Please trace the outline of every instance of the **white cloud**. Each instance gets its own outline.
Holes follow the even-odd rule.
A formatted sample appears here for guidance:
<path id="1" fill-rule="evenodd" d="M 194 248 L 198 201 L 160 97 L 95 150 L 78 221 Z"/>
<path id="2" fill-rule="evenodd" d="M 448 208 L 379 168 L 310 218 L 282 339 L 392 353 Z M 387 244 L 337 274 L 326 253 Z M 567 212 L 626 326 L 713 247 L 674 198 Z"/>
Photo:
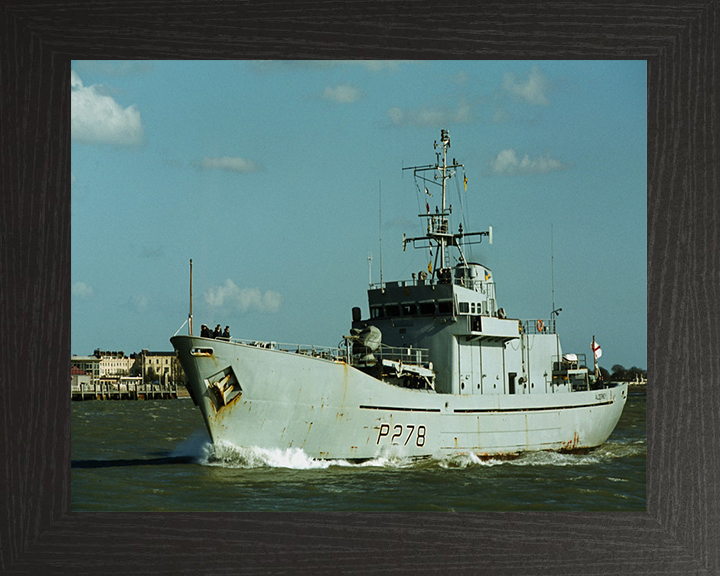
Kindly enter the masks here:
<path id="1" fill-rule="evenodd" d="M 465 124 L 474 121 L 474 117 L 469 104 L 462 102 L 455 109 L 445 108 L 430 108 L 426 107 L 413 110 L 407 110 L 397 107 L 392 108 L 387 111 L 388 115 L 392 124 L 399 126 L 408 126 L 431 127 L 446 126 L 452 124 Z"/>
<path id="2" fill-rule="evenodd" d="M 78 89 L 83 87 L 83 85 L 82 81 L 77 73 L 73 70 L 71 70 L 71 90 Z"/>
<path id="3" fill-rule="evenodd" d="M 520 160 L 513 149 L 507 149 L 500 152 L 490 163 L 490 169 L 492 173 L 500 175 L 516 175 L 545 173 L 553 171 L 564 170 L 570 166 L 552 158 L 547 154 L 531 160 L 527 154 Z"/>
<path id="4" fill-rule="evenodd" d="M 143 294 L 140 295 L 135 295 L 130 297 L 130 304 L 133 310 L 139 313 L 148 310 L 149 300 L 147 296 Z"/>
<path id="5" fill-rule="evenodd" d="M 340 85 L 333 87 L 326 87 L 322 96 L 323 99 L 330 100 L 339 103 L 351 103 L 360 99 L 361 95 L 360 91 L 356 88 L 350 85 Z"/>
<path id="6" fill-rule="evenodd" d="M 224 170 L 242 173 L 254 173 L 262 170 L 262 166 L 252 160 L 236 157 L 231 157 L 213 158 L 205 157 L 200 163 L 200 167 L 204 169 L 211 169 Z"/>
<path id="7" fill-rule="evenodd" d="M 502 108 L 498 108 L 493 115 L 493 123 L 503 123 L 510 122 L 511 118 L 507 111 Z"/>
<path id="8" fill-rule="evenodd" d="M 83 300 L 87 300 L 91 299 L 94 295 L 94 291 L 92 287 L 88 285 L 83 282 L 77 282 L 72 286 L 71 291 L 72 295 Z"/>
<path id="9" fill-rule="evenodd" d="M 550 85 L 548 81 L 536 65 L 530 71 L 526 82 L 524 82 L 518 79 L 516 75 L 512 73 L 505 73 L 503 79 L 503 90 L 528 103 L 536 105 L 550 105 L 545 93 Z"/>
<path id="10" fill-rule="evenodd" d="M 134 104 L 124 109 L 110 96 L 102 93 L 102 89 L 97 86 L 84 86 L 78 74 L 73 70 L 71 74 L 71 134 L 73 140 L 85 143 L 98 143 L 130 146 L 142 144 L 144 136 L 144 131 L 139 110 Z"/>
<path id="11" fill-rule="evenodd" d="M 258 288 L 244 288 L 240 289 L 232 280 L 228 279 L 220 286 L 211 288 L 205 292 L 204 296 L 207 303 L 214 307 L 220 308 L 225 307 L 241 312 L 245 312 L 253 310 L 268 313 L 276 313 L 280 308 L 282 301 L 282 295 L 271 290 L 263 292 Z"/>

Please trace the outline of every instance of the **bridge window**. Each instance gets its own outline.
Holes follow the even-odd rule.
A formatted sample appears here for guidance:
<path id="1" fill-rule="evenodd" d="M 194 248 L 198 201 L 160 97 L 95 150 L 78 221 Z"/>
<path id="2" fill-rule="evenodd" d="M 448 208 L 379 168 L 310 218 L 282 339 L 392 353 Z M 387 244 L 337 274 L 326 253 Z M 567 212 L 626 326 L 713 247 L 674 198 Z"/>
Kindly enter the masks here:
<path id="1" fill-rule="evenodd" d="M 465 314 L 469 313 L 469 303 L 465 302 L 460 302 L 458 306 L 459 306 L 459 313 L 465 313 Z"/>
<path id="2" fill-rule="evenodd" d="M 385 309 L 387 317 L 396 317 L 400 315 L 400 307 L 397 305 L 386 305 Z"/>
<path id="3" fill-rule="evenodd" d="M 415 304 L 404 304 L 402 307 L 403 316 L 412 316 L 417 315 L 417 305 Z"/>
<path id="4" fill-rule="evenodd" d="M 453 308 L 453 302 L 451 301 L 442 301 L 438 302 L 438 313 L 441 314 L 452 314 Z"/>
<path id="5" fill-rule="evenodd" d="M 420 315 L 435 315 L 435 302 L 421 302 L 419 305 Z"/>

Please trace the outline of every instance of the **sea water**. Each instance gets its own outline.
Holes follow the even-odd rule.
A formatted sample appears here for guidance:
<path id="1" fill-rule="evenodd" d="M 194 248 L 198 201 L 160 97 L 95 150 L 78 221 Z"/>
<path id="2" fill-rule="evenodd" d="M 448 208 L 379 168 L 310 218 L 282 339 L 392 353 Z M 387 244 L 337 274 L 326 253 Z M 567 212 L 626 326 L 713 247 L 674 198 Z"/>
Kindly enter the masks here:
<path id="1" fill-rule="evenodd" d="M 644 511 L 646 507 L 646 394 L 631 391 L 619 425 L 605 444 L 585 455 L 544 452 L 526 453 L 511 461 L 481 460 L 472 455 L 414 460 L 399 458 L 379 458 L 361 463 L 318 460 L 309 457 L 299 449 L 267 450 L 211 444 L 199 412 L 190 399 L 135 401 L 89 401 L 72 403 L 71 502 L 72 511 L 507 511 L 537 510 L 578 511 Z"/>

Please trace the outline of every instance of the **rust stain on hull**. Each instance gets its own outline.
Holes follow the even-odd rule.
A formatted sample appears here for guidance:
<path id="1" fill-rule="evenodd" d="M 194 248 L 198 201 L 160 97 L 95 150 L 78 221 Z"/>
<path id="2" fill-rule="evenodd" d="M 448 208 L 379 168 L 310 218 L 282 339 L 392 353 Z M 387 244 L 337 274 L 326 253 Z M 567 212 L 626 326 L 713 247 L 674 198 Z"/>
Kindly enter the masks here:
<path id="1" fill-rule="evenodd" d="M 580 442 L 579 432 L 574 432 L 573 438 L 571 441 L 563 443 L 560 449 L 556 450 L 560 453 L 570 453 L 579 454 L 583 450 L 588 451 L 590 448 L 579 446 Z"/>

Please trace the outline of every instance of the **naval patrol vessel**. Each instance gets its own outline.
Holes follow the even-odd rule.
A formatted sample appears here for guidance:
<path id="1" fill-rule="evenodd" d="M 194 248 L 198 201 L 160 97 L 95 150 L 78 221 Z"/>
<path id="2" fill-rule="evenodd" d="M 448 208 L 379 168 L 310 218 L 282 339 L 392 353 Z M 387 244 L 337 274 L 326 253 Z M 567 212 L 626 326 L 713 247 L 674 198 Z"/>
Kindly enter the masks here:
<path id="1" fill-rule="evenodd" d="M 479 457 L 510 457 L 528 451 L 545 450 L 583 452 L 603 444 L 615 428 L 627 399 L 627 385 L 603 381 L 597 369 L 598 346 L 592 338 L 593 373 L 589 368 L 584 354 L 563 353 L 555 328 L 556 312 L 545 318 L 527 320 L 509 317 L 498 305 L 492 272 L 486 265 L 466 260 L 467 247 L 484 240 L 492 243 L 492 227 L 483 232 L 452 231 L 450 226 L 452 206 L 447 206 L 447 181 L 464 175 L 464 165 L 448 161 L 449 132 L 442 129 L 440 141 L 435 143 L 436 163 L 409 168 L 431 198 L 439 198 L 440 204 L 420 215 L 426 234 L 416 237 L 403 237 L 403 245 L 425 249 L 434 256 L 426 269 L 406 280 L 371 284 L 368 292 L 369 316 L 363 319 L 360 308 L 353 308 L 351 328 L 338 347 L 285 346 L 272 342 L 208 338 L 191 335 L 177 335 L 170 338 L 187 378 L 190 395 L 199 407 L 213 442 L 268 449 L 300 448 L 309 456 L 321 459 L 363 460 L 383 456 L 423 457 L 473 453 Z M 436 185 L 436 196 L 427 191 L 427 185 Z"/>

